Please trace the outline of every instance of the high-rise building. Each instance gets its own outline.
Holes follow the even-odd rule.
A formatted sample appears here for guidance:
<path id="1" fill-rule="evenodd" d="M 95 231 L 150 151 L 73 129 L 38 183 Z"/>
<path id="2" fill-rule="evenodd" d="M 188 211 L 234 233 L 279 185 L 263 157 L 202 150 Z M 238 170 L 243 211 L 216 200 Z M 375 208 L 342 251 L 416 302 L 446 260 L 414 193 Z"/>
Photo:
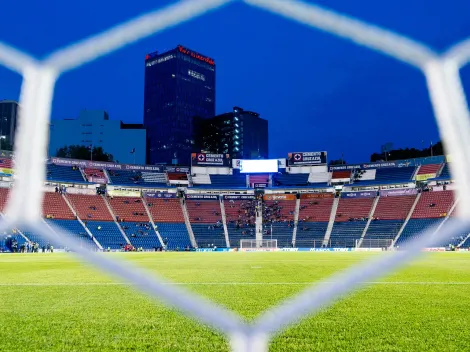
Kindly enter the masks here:
<path id="1" fill-rule="evenodd" d="M 260 117 L 258 113 L 244 110 L 239 107 L 234 107 L 232 112 L 219 115 L 209 119 L 194 118 L 194 145 L 193 152 L 201 152 L 201 151 L 219 154 L 229 154 L 231 158 L 239 159 L 255 159 L 259 158 L 264 159 L 268 158 L 268 121 Z"/>
<path id="2" fill-rule="evenodd" d="M 162 163 L 172 164 L 176 163 L 189 165 L 193 142 L 192 138 L 193 132 L 193 119 L 195 115 L 204 118 L 212 118 L 215 114 L 215 61 L 210 58 L 179 45 L 174 49 L 160 54 L 156 52 L 146 55 L 145 64 L 144 117 L 144 125 L 147 131 L 147 160 L 149 164 Z"/>
<path id="3" fill-rule="evenodd" d="M 17 123 L 18 108 L 18 104 L 16 101 L 8 100 L 0 101 L 0 139 L 2 139 L 2 147 L 9 145 L 13 146 L 14 144 L 15 135 Z"/>

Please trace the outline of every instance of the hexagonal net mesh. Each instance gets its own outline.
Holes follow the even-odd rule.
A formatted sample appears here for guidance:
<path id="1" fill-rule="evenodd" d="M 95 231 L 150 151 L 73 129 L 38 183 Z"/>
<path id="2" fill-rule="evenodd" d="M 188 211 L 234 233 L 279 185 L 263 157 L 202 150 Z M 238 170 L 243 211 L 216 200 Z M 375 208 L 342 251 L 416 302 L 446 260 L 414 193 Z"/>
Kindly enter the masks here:
<path id="1" fill-rule="evenodd" d="M 187 0 L 144 15 L 85 40 L 55 52 L 42 61 L 38 61 L 0 42 L 0 63 L 23 76 L 20 118 L 16 141 L 15 160 L 16 178 L 1 226 L 2 230 L 15 227 L 33 227 L 36 233 L 72 249 L 78 257 L 93 264 L 98 268 L 132 284 L 138 289 L 223 332 L 229 338 L 233 351 L 267 351 L 270 337 L 287 326 L 326 306 L 365 283 L 380 277 L 409 262 L 419 254 L 422 248 L 427 247 L 461 232 L 468 224 L 464 220 L 470 212 L 470 174 L 465 165 L 470 165 L 470 126 L 468 109 L 459 74 L 460 68 L 470 61 L 470 39 L 455 46 L 444 54 L 435 53 L 429 48 L 410 39 L 383 29 L 311 4 L 295 1 L 273 0 L 244 0 L 247 5 L 263 9 L 356 43 L 390 56 L 415 67 L 425 75 L 431 100 L 442 138 L 454 161 L 451 165 L 451 170 L 459 186 L 457 192 L 460 220 L 447 221 L 438 231 L 431 229 L 415 240 L 406 245 L 405 250 L 377 257 L 371 261 L 354 266 L 321 282 L 263 314 L 251 324 L 246 323 L 234 313 L 175 286 L 168 285 L 163 279 L 134 266 L 88 251 L 62 229 L 47 227 L 41 217 L 42 193 L 46 166 L 49 118 L 55 82 L 60 75 L 139 39 L 228 4 L 231 0 Z"/>

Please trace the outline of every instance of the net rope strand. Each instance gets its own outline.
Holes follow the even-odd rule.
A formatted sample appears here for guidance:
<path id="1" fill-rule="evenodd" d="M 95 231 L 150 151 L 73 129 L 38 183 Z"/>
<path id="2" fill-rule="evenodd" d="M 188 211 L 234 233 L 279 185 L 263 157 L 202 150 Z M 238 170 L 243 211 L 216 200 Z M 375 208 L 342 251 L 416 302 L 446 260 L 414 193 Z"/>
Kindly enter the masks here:
<path id="1" fill-rule="evenodd" d="M 47 156 L 48 125 L 55 81 L 63 72 L 77 67 L 137 40 L 185 21 L 227 4 L 231 0 L 186 0 L 142 16 L 52 54 L 45 61 L 41 62 L 5 44 L 0 42 L 0 64 L 23 75 L 23 82 L 20 100 L 21 107 L 17 141 L 15 148 L 15 182 L 7 205 L 6 216 L 0 225 L 0 229 L 6 230 L 16 227 L 30 227 L 49 240 L 59 242 L 73 250 L 79 258 L 114 276 L 122 279 L 155 298 L 162 299 L 167 303 L 223 332 L 229 339 L 232 350 L 238 352 L 267 352 L 270 338 L 287 326 L 320 309 L 328 306 L 342 296 L 412 260 L 420 254 L 420 248 L 451 237 L 469 225 L 466 221 L 448 220 L 435 236 L 430 230 L 409 244 L 407 250 L 382 256 L 350 268 L 333 276 L 334 284 L 330 278 L 290 299 L 261 315 L 254 324 L 247 324 L 234 313 L 175 285 L 164 285 L 165 281 L 143 269 L 128 265 L 123 269 L 123 263 L 109 256 L 94 253 L 84 248 L 64 230 L 55 227 L 53 232 L 40 220 L 46 166 L 44 162 Z M 244 0 L 248 5 L 266 10 L 388 55 L 418 68 L 424 73 L 441 136 L 454 161 L 450 166 L 455 179 L 458 183 L 457 195 L 461 200 L 458 206 L 461 215 L 470 215 L 470 174 L 465 165 L 470 165 L 469 130 L 468 110 L 458 70 L 470 60 L 470 38 L 454 46 L 445 55 L 438 55 L 429 48 L 406 37 L 315 5 L 293 0 Z"/>

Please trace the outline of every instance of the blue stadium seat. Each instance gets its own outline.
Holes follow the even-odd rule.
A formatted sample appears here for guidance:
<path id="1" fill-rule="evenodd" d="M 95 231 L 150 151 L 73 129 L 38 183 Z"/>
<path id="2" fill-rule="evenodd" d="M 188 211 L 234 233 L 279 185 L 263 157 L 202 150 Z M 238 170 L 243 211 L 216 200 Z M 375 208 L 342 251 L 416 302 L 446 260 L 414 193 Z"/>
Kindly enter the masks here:
<path id="1" fill-rule="evenodd" d="M 446 163 L 443 168 L 439 176 L 435 178 L 429 179 L 428 179 L 429 181 L 433 180 L 440 181 L 447 181 L 452 179 L 451 172 L 450 174 L 450 169 L 448 165 L 448 163 Z"/>
<path id="2" fill-rule="evenodd" d="M 153 228 L 151 223 L 131 222 L 121 222 L 120 225 L 124 232 L 125 232 L 131 243 L 135 248 L 152 249 L 157 248 L 161 246 L 160 242 Z M 147 226 L 141 226 L 145 224 Z"/>
<path id="3" fill-rule="evenodd" d="M 403 245 L 405 241 L 410 240 L 419 236 L 422 231 L 428 228 L 436 226 L 443 222 L 445 218 L 434 218 L 430 219 L 410 219 L 408 222 L 396 244 L 397 246 Z M 439 246 L 447 246 L 450 244 L 456 246 L 466 237 L 468 233 L 457 235 L 448 240 L 443 241 L 437 245 Z"/>
<path id="4" fill-rule="evenodd" d="M 378 220 L 374 221 L 371 221 L 363 242 L 362 247 L 385 247 L 384 242 L 380 241 L 366 241 L 369 240 L 392 240 L 395 238 L 404 222 L 403 220 Z"/>
<path id="5" fill-rule="evenodd" d="M 266 235 L 262 238 L 268 240 L 272 238 L 277 240 L 277 244 L 279 248 L 288 247 L 292 247 L 293 231 L 294 228 L 293 225 L 289 227 L 287 222 L 282 222 L 278 223 L 272 223 L 272 235 Z M 271 224 L 267 224 L 265 229 L 271 230 Z"/>
<path id="6" fill-rule="evenodd" d="M 296 247 L 303 248 L 317 248 L 321 247 L 324 239 L 328 224 L 328 222 L 299 222 L 298 225 L 296 237 Z"/>
<path id="7" fill-rule="evenodd" d="M 246 175 L 244 174 L 235 174 L 231 175 L 210 175 L 211 183 L 211 185 L 207 185 L 205 186 L 210 186 L 213 188 L 218 188 L 216 187 L 225 188 L 235 187 L 242 188 L 246 188 Z"/>
<path id="8" fill-rule="evenodd" d="M 288 186 L 296 186 L 307 185 L 308 183 L 309 174 L 295 174 L 282 173 L 275 175 L 273 178 L 273 185 L 277 187 Z"/>
<path id="9" fill-rule="evenodd" d="M 189 235 L 185 223 L 166 223 L 160 222 L 155 224 L 156 225 L 163 240 L 168 239 L 167 248 L 173 250 L 178 249 L 182 250 L 186 247 L 191 245 Z"/>
<path id="10" fill-rule="evenodd" d="M 346 222 L 335 222 L 330 236 L 330 240 L 328 244 L 329 247 L 356 247 L 356 240 L 360 239 L 363 231 L 367 222 L 365 221 L 348 221 Z"/>
<path id="11" fill-rule="evenodd" d="M 26 241 L 21 235 L 12 233 L 4 233 L 0 238 L 0 253 L 3 252 L 11 252 L 11 248 L 10 247 L 7 243 L 11 243 L 9 239 L 15 239 L 18 244 L 18 251 L 20 250 L 20 246 L 26 242 Z"/>
<path id="12" fill-rule="evenodd" d="M 240 246 L 240 240 L 243 239 L 255 239 L 256 235 L 255 231 L 255 227 L 249 227 L 237 228 L 235 224 L 233 223 L 228 223 L 227 226 L 228 233 L 229 235 L 229 239 L 231 248 L 239 248 Z M 245 232 L 245 234 L 242 233 Z"/>
<path id="13" fill-rule="evenodd" d="M 219 248 L 225 248 L 226 246 L 225 236 L 223 226 L 211 228 L 215 224 L 192 223 L 191 226 L 197 243 L 199 248 L 206 248 L 213 245 Z"/>
<path id="14" fill-rule="evenodd" d="M 416 167 L 402 167 L 400 168 L 382 168 L 376 170 L 375 180 L 367 180 L 363 181 L 357 180 L 356 183 L 360 183 L 365 186 L 366 185 L 386 184 L 395 183 L 403 183 L 410 182 Z"/>
<path id="15" fill-rule="evenodd" d="M 46 178 L 47 180 L 64 181 L 79 183 L 88 183 L 84 179 L 79 169 L 77 168 L 74 169 L 70 166 L 58 166 L 54 164 L 47 164 Z"/>
<path id="16" fill-rule="evenodd" d="M 127 243 L 116 224 L 114 222 L 98 221 L 91 221 L 87 221 L 88 228 L 102 246 L 105 251 L 108 247 L 113 250 L 122 248 L 120 246 L 125 246 Z"/>
<path id="17" fill-rule="evenodd" d="M 137 185 L 150 186 L 165 187 L 167 186 L 165 174 L 163 173 L 157 173 L 134 171 L 120 170 L 118 171 L 109 171 L 110 178 L 113 184 L 118 185 L 128 185 L 133 186 Z"/>
<path id="18" fill-rule="evenodd" d="M 96 250 L 98 248 L 94 242 L 90 237 L 81 224 L 76 220 L 72 220 L 50 219 L 45 220 L 52 225 L 54 225 L 64 229 L 74 236 L 81 244 L 83 246 L 87 248 Z"/>

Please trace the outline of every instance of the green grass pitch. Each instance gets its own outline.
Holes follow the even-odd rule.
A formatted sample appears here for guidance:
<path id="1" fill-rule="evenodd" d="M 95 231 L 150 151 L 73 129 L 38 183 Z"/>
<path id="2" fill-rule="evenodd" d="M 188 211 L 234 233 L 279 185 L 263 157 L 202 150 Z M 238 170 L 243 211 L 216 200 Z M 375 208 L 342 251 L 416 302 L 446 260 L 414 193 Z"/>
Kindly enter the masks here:
<path id="1" fill-rule="evenodd" d="M 90 266 L 76 261 L 73 256 L 59 253 L 41 254 L 0 255 L 0 351 L 229 351 L 228 343 L 222 335 L 172 309 L 100 273 Z M 373 283 L 339 301 L 316 316 L 311 316 L 272 339 L 270 351 L 470 351 L 468 328 L 470 324 L 470 253 L 430 253 L 422 256 L 418 261 L 378 283 Z M 159 274 L 174 282 L 184 283 L 187 288 L 235 311 L 249 320 L 313 283 L 353 264 L 379 254 L 369 253 L 313 253 L 277 252 L 273 253 L 117 253 L 105 254 L 134 262 Z"/>

